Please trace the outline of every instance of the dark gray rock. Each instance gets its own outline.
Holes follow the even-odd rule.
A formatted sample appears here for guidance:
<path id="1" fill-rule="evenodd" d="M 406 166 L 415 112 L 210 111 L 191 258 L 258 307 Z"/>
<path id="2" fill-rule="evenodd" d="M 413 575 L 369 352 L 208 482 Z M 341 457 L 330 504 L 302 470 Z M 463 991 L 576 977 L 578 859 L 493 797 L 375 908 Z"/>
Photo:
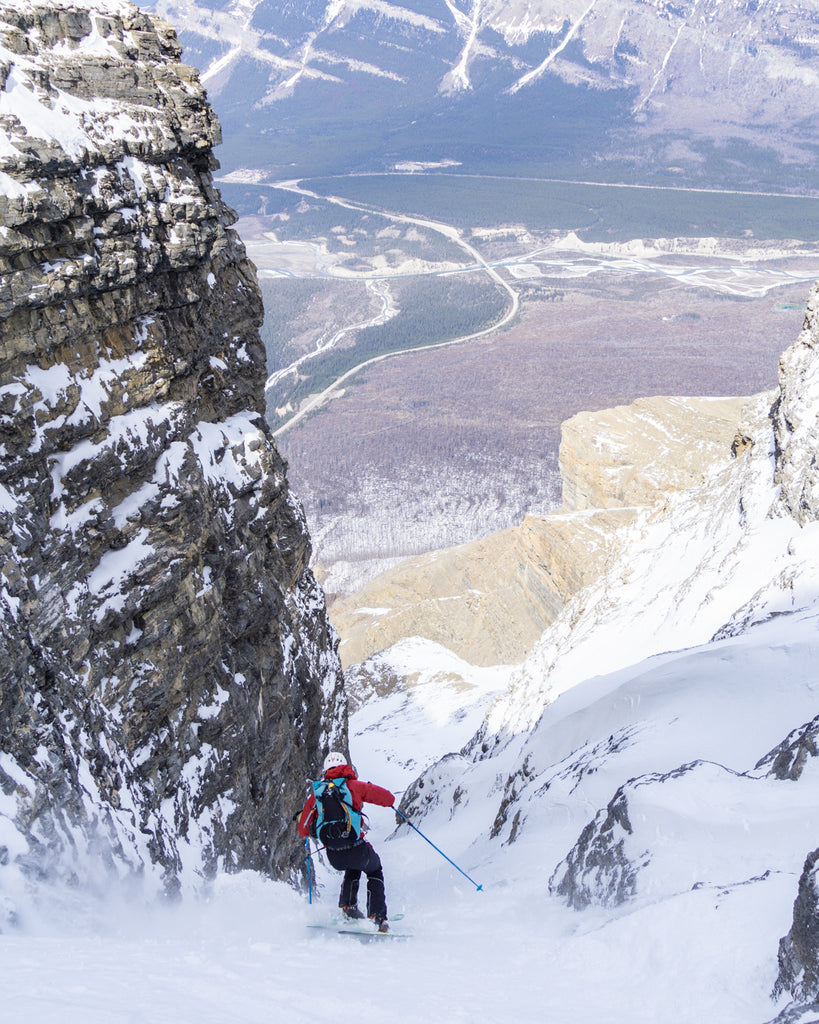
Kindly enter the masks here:
<path id="1" fill-rule="evenodd" d="M 789 993 L 798 1004 L 819 1004 L 819 848 L 808 855 L 804 865 L 793 910 L 793 923 L 789 933 L 780 940 L 778 958 L 779 970 L 773 993 L 774 999 Z"/>
<path id="2" fill-rule="evenodd" d="M 615 907 L 635 895 L 637 878 L 640 865 L 632 860 L 625 852 L 626 837 L 634 833 L 629 819 L 627 785 L 619 789 L 604 810 L 599 811 L 593 820 L 586 825 L 572 850 L 556 869 L 549 882 L 549 892 L 565 899 L 569 906 L 579 910 L 595 903 Z M 650 855 L 646 850 L 645 859 Z"/>
<path id="3" fill-rule="evenodd" d="M 776 447 L 776 482 L 780 486 L 779 513 L 792 516 L 802 525 L 819 519 L 819 461 L 816 454 L 819 443 L 819 425 L 815 413 L 815 404 L 819 394 L 816 353 L 819 342 L 819 285 L 814 285 L 808 300 L 803 329 L 796 343 L 781 356 L 778 370 L 780 391 L 772 410 Z"/>
<path id="4" fill-rule="evenodd" d="M 789 1004 L 777 1017 L 767 1023 L 769 1024 L 819 1024 L 819 1004 Z"/>
<path id="5" fill-rule="evenodd" d="M 819 755 L 819 714 L 810 722 L 792 731 L 783 742 L 762 758 L 756 765 L 756 769 L 767 769 L 767 774 L 777 779 L 795 781 L 800 778 L 808 759 Z"/>
<path id="6" fill-rule="evenodd" d="M 38 1 L 0 8 L 0 40 L 21 59 L 5 71 L 63 126 L 53 133 L 26 118 L 24 103 L 2 119 L 10 142 L 0 163 L 7 184 L 0 199 L 0 792 L 18 835 L 0 867 L 0 890 L 4 871 L 86 881 L 98 870 L 160 872 L 169 891 L 219 869 L 255 868 L 280 878 L 298 877 L 302 850 L 290 820 L 326 749 L 347 745 L 343 679 L 322 593 L 309 570 L 310 543 L 301 509 L 287 487 L 286 467 L 264 422 L 265 355 L 258 333 L 263 310 L 254 272 L 211 177 L 219 128 L 194 71 L 179 64 L 180 46 L 169 27 L 129 6 L 100 4 L 87 10 Z M 102 43 L 81 48 L 94 23 Z"/>

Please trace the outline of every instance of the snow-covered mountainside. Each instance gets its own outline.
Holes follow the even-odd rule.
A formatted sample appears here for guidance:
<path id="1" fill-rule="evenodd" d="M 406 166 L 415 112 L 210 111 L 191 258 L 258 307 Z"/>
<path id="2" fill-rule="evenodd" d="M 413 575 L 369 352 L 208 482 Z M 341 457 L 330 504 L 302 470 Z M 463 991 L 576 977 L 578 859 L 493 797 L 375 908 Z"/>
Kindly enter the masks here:
<path id="1" fill-rule="evenodd" d="M 766 934 L 785 923 L 798 892 L 791 930 L 782 941 L 776 995 L 808 1003 L 819 998 L 815 872 L 817 773 L 815 664 L 819 646 L 819 489 L 815 472 L 819 424 L 819 285 L 811 293 L 803 333 L 780 361 L 779 388 L 772 407 L 763 400 L 743 428 L 745 447 L 729 464 L 714 469 L 704 485 L 637 512 L 600 578 L 574 597 L 520 668 L 469 744 L 434 765 L 409 788 L 401 809 L 439 830 L 479 835 L 494 864 L 508 857 L 520 863 L 536 846 L 541 852 L 542 895 L 564 900 L 575 909 L 629 907 L 648 921 L 674 900 L 684 916 L 705 898 L 727 921 L 754 905 Z M 771 940 L 764 969 L 771 989 L 776 979 L 776 948 Z"/>
<path id="2" fill-rule="evenodd" d="M 328 919 L 336 902 L 337 876 L 318 858 L 311 909 L 295 891 L 258 873 L 291 874 L 302 854 L 289 821 L 323 745 L 345 743 L 338 663 L 319 592 L 307 568 L 309 543 L 262 416 L 263 356 L 256 332 L 260 314 L 253 275 L 210 178 L 216 125 L 169 29 L 117 0 L 17 1 L 0 6 L 1 254 L 0 417 L 0 900 L 4 1014 L 28 1024 L 130 1021 L 261 1024 L 275 1017 L 336 1021 L 344 998 L 360 1022 L 556 1020 L 568 1024 L 810 1023 L 819 1019 L 817 844 L 819 595 L 819 287 L 811 294 L 804 332 L 781 360 L 779 390 L 743 423 L 733 459 L 712 469 L 703 484 L 636 512 L 614 543 L 600 576 L 576 593 L 521 667 L 479 670 L 427 643 L 409 641 L 381 656 L 379 678 L 358 678 L 351 751 L 362 775 L 403 794 L 402 810 L 481 886 L 482 892 L 406 826 L 388 838 L 394 819 L 387 808 L 373 808 L 371 834 L 384 860 L 390 909 L 412 940 L 351 949 L 346 937 L 305 927 Z M 111 879 L 142 874 L 173 889 L 214 871 L 207 900 L 139 911 Z M 352 953 L 364 979 L 351 993 Z"/>
<path id="3" fill-rule="evenodd" d="M 481 893 L 415 833 L 403 827 L 389 837 L 394 816 L 385 808 L 371 808 L 371 837 L 383 860 L 393 929 L 412 937 L 366 945 L 325 928 L 336 907 L 339 877 L 317 856 L 312 905 L 293 891 L 249 875 L 217 876 L 206 901 L 146 914 L 118 902 L 108 907 L 70 907 L 46 925 L 36 921 L 0 937 L 5 969 L 4 1009 L 27 1024 L 106 1024 L 121 1020 L 266 1024 L 272 1014 L 330 1024 L 338 1018 L 338 993 L 350 984 L 351 964 L 366 975 L 355 1003 L 356 1019 L 368 1024 L 394 1019 L 413 1024 L 446 1017 L 472 1024 L 546 1019 L 574 1024 L 703 1024 L 816 1024 L 816 953 L 817 660 L 819 616 L 812 608 L 773 618 L 733 637 L 659 656 L 583 681 L 551 703 L 531 733 L 489 757 L 457 754 L 505 674 L 471 668 L 430 645 L 406 642 L 390 655 L 391 667 L 411 684 L 400 694 L 360 693 L 366 703 L 351 717 L 351 749 L 361 776 L 399 791 L 409 786 L 415 824 L 481 886 Z M 606 669 L 606 649 L 598 651 L 598 672 Z M 419 767 L 434 765 L 413 785 Z"/>
<path id="4" fill-rule="evenodd" d="M 739 160 L 738 179 L 798 182 L 807 174 L 817 142 L 815 127 L 806 113 L 815 107 L 819 78 L 816 6 L 804 0 L 786 5 L 770 0 L 650 0 L 362 0 L 310 0 L 300 4 L 253 0 L 224 4 L 215 0 L 152 0 L 151 6 L 179 27 L 189 60 L 199 66 L 233 141 L 229 169 L 266 170 L 279 177 L 333 170 L 469 166 L 577 169 L 593 174 L 600 159 L 646 173 L 713 177 L 712 185 Z M 785 180 L 769 176 L 775 166 L 786 172 Z"/>
<path id="5" fill-rule="evenodd" d="M 0 4 L 0 716 L 0 890 L 9 916 L 15 894 L 28 904 L 32 879 L 104 880 L 108 872 L 147 876 L 171 892 L 220 867 L 250 867 L 282 877 L 298 871 L 298 842 L 290 829 L 291 787 L 315 769 L 323 745 L 345 741 L 340 668 L 321 593 L 308 568 L 310 545 L 300 508 L 288 489 L 284 466 L 264 422 L 265 355 L 258 333 L 263 311 L 254 273 L 211 178 L 219 128 L 194 71 L 179 62 L 180 48 L 171 27 L 118 0 L 16 0 Z"/>

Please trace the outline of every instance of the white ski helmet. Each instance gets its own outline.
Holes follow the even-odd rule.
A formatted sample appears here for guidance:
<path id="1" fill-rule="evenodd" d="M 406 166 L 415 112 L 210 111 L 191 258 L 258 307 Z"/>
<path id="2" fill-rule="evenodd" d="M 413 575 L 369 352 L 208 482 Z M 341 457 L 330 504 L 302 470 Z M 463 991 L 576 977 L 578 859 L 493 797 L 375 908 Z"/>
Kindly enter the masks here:
<path id="1" fill-rule="evenodd" d="M 347 758 L 342 753 L 336 752 L 329 752 L 324 761 L 323 768 L 325 773 L 329 770 L 336 767 L 342 766 L 347 764 Z"/>

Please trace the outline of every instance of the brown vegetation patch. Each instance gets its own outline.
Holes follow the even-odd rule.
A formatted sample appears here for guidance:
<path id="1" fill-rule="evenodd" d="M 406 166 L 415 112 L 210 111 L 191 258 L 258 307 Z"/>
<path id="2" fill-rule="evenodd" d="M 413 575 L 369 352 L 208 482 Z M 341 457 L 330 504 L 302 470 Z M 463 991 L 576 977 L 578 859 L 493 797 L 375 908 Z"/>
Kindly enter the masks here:
<path id="1" fill-rule="evenodd" d="M 619 277 L 616 281 L 603 278 L 571 284 L 542 280 L 543 293 L 552 292 L 552 301 L 537 301 L 541 288 L 527 287 L 518 322 L 487 340 L 394 358 L 368 369 L 344 395 L 279 440 L 290 462 L 290 480 L 306 506 L 319 562 L 414 553 L 470 540 L 521 521 L 526 511 L 545 512 L 559 502 L 557 458 L 561 422 L 581 410 L 597 410 L 651 395 L 748 395 L 775 386 L 777 358 L 801 330 L 807 287 L 790 285 L 757 299 L 732 299 L 666 281 Z M 561 288 L 562 301 L 554 301 L 554 286 Z"/>

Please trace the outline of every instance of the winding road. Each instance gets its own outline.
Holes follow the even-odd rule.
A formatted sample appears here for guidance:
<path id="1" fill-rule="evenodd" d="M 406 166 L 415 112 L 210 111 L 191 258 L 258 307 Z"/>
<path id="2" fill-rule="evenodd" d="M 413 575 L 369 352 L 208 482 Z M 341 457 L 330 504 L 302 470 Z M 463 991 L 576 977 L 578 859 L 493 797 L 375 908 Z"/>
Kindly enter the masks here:
<path id="1" fill-rule="evenodd" d="M 510 303 L 500 320 L 490 327 L 449 340 L 405 348 L 364 359 L 317 394 L 309 396 L 294 413 L 273 432 L 279 437 L 332 399 L 355 374 L 369 366 L 400 355 L 462 344 L 488 335 L 508 324 L 518 313 L 521 302 L 517 291 L 499 271 L 503 270 L 514 279 L 529 280 L 536 277 L 575 279 L 601 272 L 612 272 L 626 275 L 649 274 L 664 276 L 682 285 L 702 287 L 732 296 L 754 298 L 784 284 L 815 281 L 819 268 L 815 255 L 805 252 L 770 252 L 767 261 L 726 252 L 668 251 L 659 248 L 585 244 L 573 236 L 545 247 L 541 246 L 521 255 L 488 262 L 476 247 L 465 240 L 461 231 L 452 225 L 427 218 L 391 212 L 380 207 L 334 195 L 323 195 L 304 187 L 300 178 L 267 186 L 388 220 L 396 224 L 413 226 L 435 232 L 460 248 L 469 260 L 468 264 L 449 271 L 424 270 L 426 274 L 462 272 L 485 273 L 507 294 Z M 268 377 L 267 389 L 298 369 L 300 365 L 335 346 L 350 332 L 385 322 L 393 313 L 387 275 L 373 273 L 359 277 L 382 301 L 381 311 L 371 319 L 343 328 L 289 365 Z M 788 267 L 770 265 L 770 261 L 783 260 L 786 256 L 799 257 Z M 287 270 L 276 268 L 276 273 L 291 274 Z M 682 263 L 680 256 L 690 257 Z"/>
<path id="2" fill-rule="evenodd" d="M 343 386 L 345 382 L 365 368 L 385 360 L 410 353 L 453 346 L 480 338 L 498 330 L 511 321 L 518 313 L 520 302 L 518 293 L 482 255 L 475 247 L 466 242 L 459 230 L 451 225 L 427 219 L 392 213 L 369 205 L 330 195 L 324 196 L 304 188 L 297 180 L 276 183 L 273 187 L 292 192 L 316 200 L 328 202 L 353 210 L 376 215 L 398 223 L 423 227 L 439 233 L 460 247 L 475 263 L 475 267 L 483 271 L 508 294 L 511 303 L 502 318 L 490 327 L 451 340 L 392 351 L 364 360 L 340 376 L 321 392 L 307 397 L 296 412 L 273 432 L 273 437 L 279 437 L 297 425 L 303 418 L 325 405 Z M 273 383 L 296 369 L 301 362 L 331 348 L 344 333 L 377 323 L 382 323 L 390 314 L 388 299 L 387 307 L 373 320 L 345 328 L 319 350 L 314 350 L 269 378 L 266 387 L 271 387 Z"/>

